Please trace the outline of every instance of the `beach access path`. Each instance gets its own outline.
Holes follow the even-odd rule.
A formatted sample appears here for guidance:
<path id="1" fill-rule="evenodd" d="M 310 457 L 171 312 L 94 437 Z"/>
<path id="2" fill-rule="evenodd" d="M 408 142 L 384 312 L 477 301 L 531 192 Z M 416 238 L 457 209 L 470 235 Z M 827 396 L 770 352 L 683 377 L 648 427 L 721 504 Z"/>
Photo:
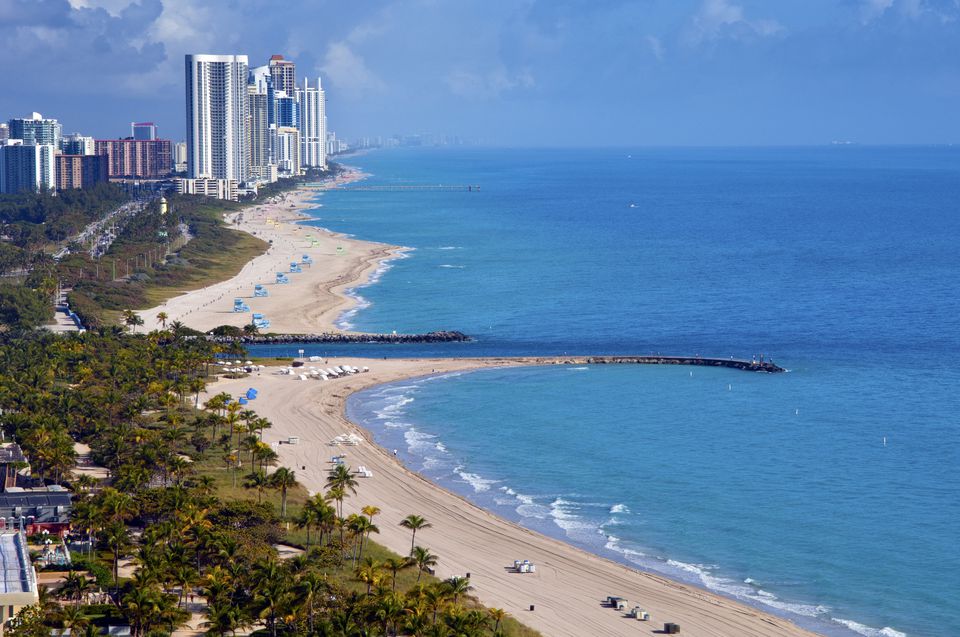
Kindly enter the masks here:
<path id="1" fill-rule="evenodd" d="M 485 606 L 502 608 L 522 622 L 550 637 L 655 634 L 667 622 L 679 623 L 683 635 L 698 637 L 796 637 L 813 635 L 786 620 L 691 585 L 682 584 L 654 574 L 643 573 L 506 521 L 406 469 L 394 455 L 373 443 L 368 433 L 346 420 L 345 403 L 351 393 L 383 383 L 427 375 L 496 366 L 535 364 L 537 359 L 454 359 L 392 360 L 340 358 L 315 365 L 326 367 L 343 364 L 371 367 L 369 372 L 323 381 L 299 381 L 296 376 L 278 375 L 269 366 L 259 375 L 213 383 L 208 389 L 210 395 L 224 391 L 237 397 L 253 386 L 260 392 L 247 406 L 272 422 L 273 427 L 264 431 L 264 441 L 277 445 L 281 465 L 295 470 L 297 478 L 312 493 L 324 491 L 332 456 L 345 452 L 345 462 L 354 469 L 363 464 L 374 475 L 359 479 L 358 492 L 344 502 L 344 514 L 357 513 L 363 505 L 374 505 L 382 509 L 376 521 L 380 531 L 373 539 L 401 555 L 409 553 L 411 535 L 399 522 L 410 513 L 424 516 L 433 526 L 417 533 L 417 543 L 440 557 L 435 574 L 441 578 L 470 574 L 474 593 Z M 640 622 L 601 604 L 610 594 L 628 599 L 628 609 L 638 604 L 650 613 L 650 622 Z M 365 437 L 358 446 L 330 446 L 332 438 L 350 432 Z M 516 559 L 530 559 L 536 566 L 536 573 L 520 574 L 509 571 Z M 298 444 L 286 444 L 290 436 L 299 437 Z"/>
<path id="2" fill-rule="evenodd" d="M 167 314 L 167 324 L 178 321 L 191 328 L 205 332 L 221 325 L 241 327 L 252 322 L 252 313 L 261 313 L 272 323 L 267 331 L 277 333 L 313 333 L 338 331 L 335 325 L 337 317 L 357 302 L 345 290 L 366 283 L 384 260 L 399 256 L 404 251 L 400 247 L 354 239 L 317 227 L 303 225 L 297 222 L 312 218 L 301 211 L 315 207 L 318 190 L 335 187 L 362 178 L 362 173 L 353 171 L 325 183 L 324 188 L 304 188 L 278 195 L 278 201 L 251 205 L 225 218 L 231 228 L 247 232 L 269 243 L 267 252 L 249 261 L 237 275 L 225 281 L 199 289 L 187 290 L 157 306 L 137 312 L 144 321 L 144 329 L 148 331 L 162 328 L 156 317 L 161 311 Z M 240 298 L 251 310 L 246 312 L 233 312 L 235 298 Z M 263 285 L 269 296 L 254 298 L 254 286 Z M 276 284 L 277 272 L 285 274 L 290 283 Z M 301 264 L 299 273 L 290 272 L 291 261 Z M 303 263 L 304 255 L 313 261 L 308 265 Z"/>

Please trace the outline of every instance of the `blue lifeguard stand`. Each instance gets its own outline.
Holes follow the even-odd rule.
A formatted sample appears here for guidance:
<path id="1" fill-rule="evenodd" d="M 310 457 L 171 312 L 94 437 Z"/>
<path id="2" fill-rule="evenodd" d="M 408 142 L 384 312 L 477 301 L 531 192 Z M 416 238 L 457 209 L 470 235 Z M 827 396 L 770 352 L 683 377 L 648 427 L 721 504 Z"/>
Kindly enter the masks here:
<path id="1" fill-rule="evenodd" d="M 305 254 L 302 256 L 301 263 L 304 265 L 310 266 L 313 264 L 313 260 L 309 255 Z"/>
<path id="2" fill-rule="evenodd" d="M 276 284 L 288 284 L 289 280 L 285 273 L 277 272 L 276 275 Z"/>
<path id="3" fill-rule="evenodd" d="M 298 273 L 302 272 L 302 270 L 300 264 L 296 262 L 291 262 L 290 265 L 290 270 L 288 270 L 292 273 Z"/>
<path id="4" fill-rule="evenodd" d="M 254 297 L 268 297 L 268 291 L 263 284 L 256 284 L 254 290 Z"/>
<path id="5" fill-rule="evenodd" d="M 244 302 L 242 298 L 235 298 L 234 301 L 233 312 L 237 313 L 250 312 L 250 307 Z"/>
<path id="6" fill-rule="evenodd" d="M 270 327 L 270 321 L 262 314 L 258 313 L 254 313 L 252 317 L 252 322 L 254 326 L 258 329 L 264 329 Z"/>

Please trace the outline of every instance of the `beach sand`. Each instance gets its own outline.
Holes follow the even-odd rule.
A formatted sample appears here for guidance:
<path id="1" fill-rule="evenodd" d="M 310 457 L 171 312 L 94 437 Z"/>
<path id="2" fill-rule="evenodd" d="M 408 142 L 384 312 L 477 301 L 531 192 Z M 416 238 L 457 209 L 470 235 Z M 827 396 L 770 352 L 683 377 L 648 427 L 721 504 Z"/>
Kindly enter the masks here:
<path id="1" fill-rule="evenodd" d="M 323 365 L 348 364 L 371 367 L 370 372 L 328 381 L 301 381 L 266 370 L 260 375 L 213 383 L 207 391 L 240 395 L 252 386 L 259 390 L 259 397 L 248 406 L 272 421 L 273 427 L 263 433 L 268 443 L 286 442 L 289 436 L 299 436 L 299 444 L 277 446 L 282 465 L 296 470 L 298 480 L 312 492 L 323 491 L 332 456 L 343 452 L 350 467 L 363 465 L 374 473 L 372 478 L 359 478 L 358 494 L 345 501 L 345 513 L 356 512 L 364 505 L 377 505 L 382 511 L 375 520 L 381 532 L 374 539 L 400 554 L 409 552 L 410 533 L 398 523 L 409 514 L 423 515 L 433 526 L 417 533 L 417 543 L 440 557 L 435 574 L 442 578 L 470 573 L 475 595 L 487 606 L 503 608 L 519 620 L 549 636 L 585 636 L 651 634 L 661 630 L 664 622 L 678 622 L 684 635 L 708 637 L 760 637 L 813 635 L 787 621 L 699 588 L 635 570 L 508 522 L 407 470 L 392 454 L 374 444 L 367 433 L 345 419 L 345 402 L 350 393 L 379 384 L 425 375 L 493 366 L 535 364 L 536 359 L 450 359 L 422 360 L 339 359 Z M 349 239 L 316 227 L 298 227 L 295 221 L 304 218 L 298 211 L 312 206 L 313 191 L 288 193 L 283 203 L 248 207 L 237 227 L 274 242 L 268 253 L 252 260 L 236 277 L 217 285 L 183 294 L 158 307 L 140 312 L 149 330 L 159 327 L 154 317 L 161 311 L 195 329 L 206 330 L 225 324 L 241 326 L 249 322 L 250 313 L 233 314 L 233 298 L 240 297 L 272 321 L 271 333 L 315 333 L 333 329 L 336 318 L 356 302 L 344 292 L 367 281 L 383 260 L 399 255 L 401 248 Z M 647 623 L 625 618 L 624 613 L 601 605 L 608 595 L 624 597 L 652 614 Z M 289 271 L 289 262 L 309 253 L 315 263 L 300 274 L 288 274 L 290 285 L 274 285 L 275 271 Z M 367 438 L 359 446 L 337 447 L 328 445 L 334 437 L 352 431 Z M 535 574 L 517 574 L 508 569 L 515 559 L 529 559 L 538 567 Z M 269 298 L 251 298 L 255 283 L 267 284 Z M 319 241 L 311 248 L 308 233 Z"/>
<path id="2" fill-rule="evenodd" d="M 302 225 L 296 222 L 311 218 L 300 211 L 316 207 L 317 189 L 300 189 L 283 195 L 279 203 L 253 205 L 225 217 L 232 228 L 248 232 L 271 244 L 266 253 L 253 259 L 233 278 L 201 289 L 188 291 L 155 307 L 139 311 L 145 330 L 161 329 L 156 317 L 161 310 L 168 315 L 167 324 L 178 321 L 189 327 L 203 331 L 222 325 L 241 327 L 251 322 L 252 313 L 261 313 L 272 322 L 268 332 L 306 334 L 339 331 L 334 324 L 338 316 L 357 302 L 344 294 L 346 289 L 365 283 L 384 261 L 400 255 L 404 250 L 396 246 L 357 240 L 316 227 Z M 302 273 L 290 273 L 290 262 L 301 262 L 303 255 L 309 255 L 314 264 L 302 265 Z M 363 174 L 352 172 L 329 183 L 330 187 L 361 178 Z M 252 312 L 233 313 L 234 298 L 242 298 Z M 270 296 L 253 298 L 255 284 L 264 284 Z M 276 284 L 276 272 L 286 273 L 289 284 Z"/>
<path id="3" fill-rule="evenodd" d="M 371 478 L 358 478 L 358 493 L 344 501 L 345 516 L 368 504 L 381 507 L 376 522 L 381 532 L 373 538 L 401 555 L 409 552 L 410 532 L 398 525 L 409 514 L 423 515 L 433 526 L 417 533 L 417 543 L 440 557 L 435 573 L 441 578 L 470 574 L 475 595 L 487 606 L 503 608 L 524 623 L 549 636 L 570 636 L 651 634 L 662 629 L 664 622 L 678 622 L 684 635 L 708 637 L 779 636 L 812 635 L 787 621 L 699 588 L 635 570 L 508 522 L 437 486 L 407 469 L 389 452 L 372 443 L 368 434 L 345 418 L 345 399 L 353 392 L 379 384 L 417 376 L 500 365 L 522 364 L 526 361 L 449 359 L 427 360 L 331 359 L 324 367 L 340 364 L 370 367 L 372 371 L 339 379 L 300 381 L 291 376 L 279 376 L 267 367 L 260 376 L 216 382 L 209 390 L 240 395 L 249 387 L 258 388 L 259 396 L 248 405 L 274 424 L 264 432 L 264 441 L 273 444 L 297 435 L 300 443 L 278 445 L 281 464 L 296 471 L 297 479 L 313 493 L 324 490 L 331 457 L 342 452 L 351 468 L 363 465 L 374 473 Z M 623 597 L 651 613 L 649 623 L 626 618 L 623 612 L 600 605 L 609 594 Z M 357 446 L 329 446 L 333 437 L 354 431 L 367 439 Z M 535 574 L 520 574 L 508 571 L 514 559 L 529 559 L 538 567 Z"/>

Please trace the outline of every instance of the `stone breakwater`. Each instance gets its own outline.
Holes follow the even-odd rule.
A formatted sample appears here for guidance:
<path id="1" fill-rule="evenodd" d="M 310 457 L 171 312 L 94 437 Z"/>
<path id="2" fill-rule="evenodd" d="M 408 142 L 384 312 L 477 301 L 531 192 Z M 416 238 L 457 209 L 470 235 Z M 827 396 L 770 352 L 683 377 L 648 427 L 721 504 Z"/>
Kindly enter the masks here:
<path id="1" fill-rule="evenodd" d="M 209 340 L 222 343 L 260 344 L 295 344 L 299 343 L 314 344 L 318 343 L 367 344 L 410 344 L 427 343 L 466 342 L 471 340 L 469 336 L 459 331 L 437 331 L 424 334 L 362 334 L 336 333 L 281 335 L 268 334 L 264 335 L 253 335 L 236 337 L 228 336 L 207 336 Z"/>
<path id="2" fill-rule="evenodd" d="M 779 373 L 787 371 L 771 361 L 757 360 L 749 360 L 729 358 L 707 358 L 696 356 L 692 357 L 676 356 L 661 356 L 607 356 L 587 357 L 579 361 L 570 361 L 575 363 L 596 364 L 650 364 L 703 366 L 724 367 L 748 371 L 772 373 Z"/>

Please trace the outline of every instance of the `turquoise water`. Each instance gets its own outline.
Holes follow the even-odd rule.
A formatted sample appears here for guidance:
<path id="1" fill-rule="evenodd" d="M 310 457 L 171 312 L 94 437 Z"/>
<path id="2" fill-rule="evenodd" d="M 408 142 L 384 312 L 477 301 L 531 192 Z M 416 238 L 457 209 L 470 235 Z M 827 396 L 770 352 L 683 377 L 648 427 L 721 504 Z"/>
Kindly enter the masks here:
<path id="1" fill-rule="evenodd" d="M 840 635 L 960 635 L 960 497 L 958 444 L 960 324 L 960 221 L 954 211 L 960 195 L 960 149 L 823 148 L 570 151 L 419 150 L 376 153 L 353 159 L 378 184 L 480 183 L 482 192 L 333 192 L 321 196 L 317 224 L 365 238 L 413 247 L 410 257 L 393 262 L 374 285 L 359 290 L 361 309 L 342 318 L 344 325 L 367 331 L 459 329 L 477 337 L 474 343 L 444 347 L 360 349 L 374 356 L 656 352 L 746 357 L 763 353 L 792 371 L 778 376 L 699 368 L 544 368 L 486 371 L 377 388 L 352 397 L 348 411 L 422 473 L 509 518 L 604 555 L 694 582 L 784 615 L 821 632 Z M 342 353 L 342 348 L 314 347 L 310 352 Z"/>

